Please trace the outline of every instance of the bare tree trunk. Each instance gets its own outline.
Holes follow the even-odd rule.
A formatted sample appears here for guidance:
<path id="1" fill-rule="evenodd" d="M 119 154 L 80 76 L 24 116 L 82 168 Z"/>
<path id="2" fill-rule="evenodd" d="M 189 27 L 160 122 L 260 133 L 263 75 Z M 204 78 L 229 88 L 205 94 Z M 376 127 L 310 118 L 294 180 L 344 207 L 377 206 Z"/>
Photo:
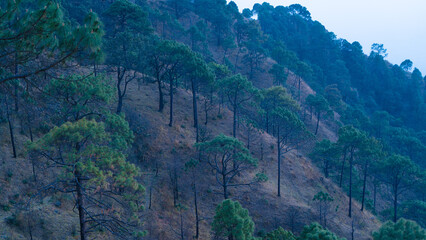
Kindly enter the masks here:
<path id="1" fill-rule="evenodd" d="M 14 85 L 14 90 L 15 100 L 14 98 L 15 102 L 15 112 L 17 113 L 19 110 L 19 82 L 16 82 Z"/>
<path id="2" fill-rule="evenodd" d="M 121 91 L 118 91 L 119 97 L 118 95 L 118 100 L 116 113 L 119 114 L 121 113 L 122 109 L 123 101 L 123 97 L 120 92 Z"/>
<path id="3" fill-rule="evenodd" d="M 159 112 L 163 112 L 164 106 L 164 95 L 163 90 L 161 84 L 161 80 L 158 72 L 157 70 L 156 76 L 158 88 L 159 94 Z"/>
<path id="4" fill-rule="evenodd" d="M 347 155 L 346 150 L 345 148 L 344 152 L 344 156 L 343 157 L 341 170 L 340 175 L 339 187 L 342 187 L 343 175 L 346 158 L 346 153 Z"/>
<path id="5" fill-rule="evenodd" d="M 208 123 L 208 112 L 207 101 L 205 98 L 204 104 L 205 118 L 205 123 L 203 124 L 207 125 Z"/>
<path id="6" fill-rule="evenodd" d="M 125 72 L 121 73 L 121 68 L 119 67 L 117 67 L 117 92 L 118 100 L 116 112 L 117 114 L 121 113 L 122 109 L 123 99 L 123 95 L 121 89 L 121 85 Z"/>
<path id="7" fill-rule="evenodd" d="M 349 188 L 349 211 L 348 215 L 351 219 L 352 215 L 352 179 L 353 157 L 353 147 L 350 152 L 350 159 L 349 164 L 350 162 L 350 171 Z"/>
<path id="8" fill-rule="evenodd" d="M 170 105 L 169 122 L 169 126 L 172 127 L 173 123 L 173 99 L 174 95 L 173 86 L 173 81 L 174 81 L 173 77 L 170 77 L 169 83 L 170 85 Z"/>
<path id="9" fill-rule="evenodd" d="M 233 137 L 236 138 L 236 134 L 237 122 L 237 107 L 235 102 L 233 109 Z"/>
<path id="10" fill-rule="evenodd" d="M 8 96 L 5 96 L 6 109 L 6 113 L 9 129 L 11 141 L 13 153 L 13 158 L 15 158 L 17 157 L 15 144 L 14 131 L 13 131 L 14 129 L 10 114 L 9 104 L 8 100 Z"/>
<path id="11" fill-rule="evenodd" d="M 149 192 L 149 202 L 148 209 L 151 209 L 152 205 L 152 197 L 153 183 L 153 179 L 150 185 Z"/>
<path id="12" fill-rule="evenodd" d="M 97 77 L 97 68 L 96 63 L 94 60 L 93 66 L 94 76 Z"/>
<path id="13" fill-rule="evenodd" d="M 222 175 L 222 183 L 223 189 L 224 199 L 228 199 L 228 195 L 227 188 L 228 187 L 227 183 L 226 174 L 225 176 L 226 171 L 226 167 L 224 167 Z"/>
<path id="14" fill-rule="evenodd" d="M 184 233 L 183 220 L 183 216 L 182 211 L 183 211 L 181 208 L 180 213 L 180 234 L 181 240 L 184 240 Z"/>
<path id="15" fill-rule="evenodd" d="M 30 118 L 30 115 L 27 110 L 27 121 L 30 137 L 30 141 L 33 142 L 33 137 L 32 126 Z"/>
<path id="16" fill-rule="evenodd" d="M 319 126 L 320 118 L 320 113 L 321 113 L 319 110 L 317 117 L 317 122 L 316 126 L 315 135 L 317 135 Z"/>
<path id="17" fill-rule="evenodd" d="M 196 142 L 200 141 L 199 140 L 199 134 L 198 117 L 197 100 L 197 93 L 196 84 L 194 80 L 195 79 L 191 79 L 191 84 L 193 99 L 193 110 L 194 126 L 196 130 Z M 207 115 L 206 118 L 207 120 Z"/>
<path id="18" fill-rule="evenodd" d="M 366 188 L 367 175 L 368 167 L 368 160 L 366 160 L 364 168 L 363 184 L 362 197 L 362 204 L 361 211 L 365 210 L 364 209 L 365 196 Z"/>
<path id="19" fill-rule="evenodd" d="M 79 214 L 80 234 L 81 240 L 86 240 L 86 224 L 84 206 L 84 199 L 83 192 L 81 184 L 81 179 L 78 172 L 75 173 L 76 181 L 77 203 L 77 205 Z"/>
<path id="20" fill-rule="evenodd" d="M 251 134 L 251 129 L 252 128 L 248 127 L 247 132 L 247 149 L 250 150 L 250 142 L 251 138 L 250 140 Z"/>
<path id="21" fill-rule="evenodd" d="M 199 219 L 198 208 L 197 195 L 197 191 L 195 179 L 194 180 L 193 184 L 194 200 L 195 216 L 196 232 L 196 234 L 194 238 L 197 239 L 199 238 Z"/>
<path id="22" fill-rule="evenodd" d="M 15 112 L 17 113 L 19 110 L 19 81 L 16 81 L 15 85 L 14 83 L 14 88 L 15 94 L 14 92 L 15 98 Z M 16 52 L 15 55 L 15 71 L 14 69 L 15 75 L 18 75 L 19 70 L 18 63 L 18 52 Z"/>

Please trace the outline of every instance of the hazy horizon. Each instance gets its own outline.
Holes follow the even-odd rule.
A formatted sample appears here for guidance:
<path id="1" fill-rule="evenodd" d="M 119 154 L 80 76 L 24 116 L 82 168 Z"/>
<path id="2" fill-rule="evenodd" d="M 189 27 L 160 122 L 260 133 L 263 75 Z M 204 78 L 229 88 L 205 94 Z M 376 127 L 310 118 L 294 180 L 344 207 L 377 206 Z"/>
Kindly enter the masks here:
<path id="1" fill-rule="evenodd" d="M 252 8 L 255 3 L 269 2 L 271 5 L 276 6 L 280 5 L 285 6 L 298 3 L 306 7 L 311 12 L 312 19 L 317 20 L 323 24 L 328 30 L 336 34 L 337 38 L 343 38 L 351 42 L 356 41 L 360 42 L 366 54 L 370 54 L 371 44 L 376 43 L 384 44 L 388 54 L 387 60 L 394 64 L 399 64 L 406 59 L 410 59 L 419 70 L 426 75 L 426 49 L 423 45 L 426 38 L 426 28 L 423 23 L 426 23 L 426 1 L 422 0 L 408 0 L 403 2 L 394 0 L 383 0 L 369 1 L 365 0 L 353 1 L 331 0 L 319 0 L 315 1 L 311 0 L 271 0 L 267 1 L 249 0 L 235 0 L 241 12 L 245 8 Z"/>

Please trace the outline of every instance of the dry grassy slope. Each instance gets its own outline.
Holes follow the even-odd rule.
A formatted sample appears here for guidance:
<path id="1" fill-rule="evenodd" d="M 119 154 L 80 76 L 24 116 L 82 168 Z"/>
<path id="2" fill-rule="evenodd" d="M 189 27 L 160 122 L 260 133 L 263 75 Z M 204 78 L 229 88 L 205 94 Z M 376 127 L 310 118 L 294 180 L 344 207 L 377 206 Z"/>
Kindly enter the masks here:
<path id="1" fill-rule="evenodd" d="M 33 181 L 32 169 L 30 161 L 25 156 L 24 143 L 30 140 L 26 136 L 19 134 L 20 130 L 19 126 L 16 122 L 15 130 L 18 134 L 16 135 L 18 156 L 16 159 L 12 158 L 9 135 L 5 124 L 0 125 L 0 156 L 0 239 L 30 239 L 28 220 L 32 223 L 32 229 L 33 239 L 75 239 L 72 235 L 76 233 L 76 229 L 78 221 L 77 215 L 71 211 L 72 207 L 67 199 L 58 195 L 44 197 L 40 200 L 32 202 L 31 207 L 32 210 L 30 215 L 26 212 L 21 211 L 25 206 L 30 192 L 34 191 L 36 187 Z M 16 223 L 12 224 L 7 224 L 6 219 L 16 214 Z"/>
<path id="2" fill-rule="evenodd" d="M 143 85 L 139 90 L 135 82 L 130 87 L 128 98 L 124 104 L 138 138 L 136 148 L 138 154 L 132 154 L 130 158 L 141 166 L 144 172 L 144 180 L 148 190 L 146 197 L 147 207 L 150 186 L 152 186 L 152 207 L 145 212 L 146 226 L 150 239 L 176 239 L 179 226 L 178 214 L 174 208 L 170 180 L 170 174 L 174 165 L 178 166 L 180 201 L 188 207 L 184 214 L 185 237 L 190 238 L 194 233 L 194 211 L 192 205 L 193 201 L 189 176 L 182 169 L 183 164 L 189 159 L 194 152 L 192 148 L 195 137 L 192 125 L 192 105 L 190 92 L 180 89 L 177 94 L 175 108 L 175 123 L 173 127 L 168 127 L 168 104 L 163 114 L 157 111 L 158 98 L 156 86 L 152 84 Z M 280 225 L 298 231 L 306 224 L 318 219 L 316 209 L 311 200 L 314 194 L 321 190 L 327 190 L 336 199 L 333 208 L 339 206 L 339 212 L 329 219 L 329 227 L 340 235 L 350 237 L 351 219 L 346 217 L 348 200 L 344 193 L 328 180 L 323 178 L 319 172 L 302 154 L 290 153 L 283 161 L 282 184 L 282 198 L 276 198 L 276 155 L 274 138 L 264 133 L 257 133 L 251 144 L 253 154 L 260 159 L 260 143 L 263 143 L 264 156 L 257 170 L 264 171 L 269 177 L 269 182 L 247 188 L 231 189 L 232 198 L 238 200 L 249 209 L 256 223 L 257 231 L 262 229 L 269 230 Z M 0 204 L 10 206 L 10 211 L 0 207 L 0 237 L 7 239 L 28 239 L 29 234 L 26 214 L 18 214 L 19 226 L 9 226 L 3 221 L 21 207 L 19 203 L 26 199 L 25 193 L 34 187 L 31 181 L 31 163 L 24 157 L 23 144 L 29 139 L 22 134 L 17 120 L 16 127 L 19 157 L 15 160 L 11 158 L 8 130 L 5 125 L 1 126 L 0 155 L 0 179 L 1 193 Z M 33 204 L 33 239 L 77 239 L 77 216 L 67 198 L 62 196 L 46 197 L 41 201 Z M 202 163 L 197 181 L 199 189 L 200 215 L 203 220 L 201 224 L 201 239 L 209 239 L 211 218 L 214 214 L 214 208 L 222 199 L 220 189 L 216 187 L 213 175 L 206 164 Z M 369 213 L 359 213 L 359 207 L 355 206 L 355 239 L 368 239 L 370 232 L 378 227 L 378 221 Z M 207 127 L 213 136 L 219 133 L 232 134 L 232 116 L 229 111 L 222 113 L 223 119 L 218 119 L 218 108 L 212 110 Z M 258 71 L 255 76 L 254 84 L 262 88 L 272 86 L 272 81 L 267 71 Z M 321 124 L 319 136 L 336 139 L 335 130 L 326 124 Z M 302 99 L 314 92 L 302 80 Z M 239 138 L 246 142 L 244 127 L 241 125 Z M 273 62 L 268 59 L 262 69 L 268 69 Z M 248 176 L 242 176 L 241 181 L 252 177 L 257 172 L 253 172 Z M 297 80 L 291 73 L 288 85 Z M 158 168 L 158 176 L 153 178 L 153 170 Z M 200 122 L 204 122 L 204 114 L 200 112 Z"/>
<path id="3" fill-rule="evenodd" d="M 268 182 L 249 187 L 231 190 L 231 197 L 241 202 L 244 207 L 248 208 L 256 224 L 258 230 L 262 229 L 269 230 L 279 225 L 299 231 L 303 225 L 318 219 L 315 205 L 312 201 L 313 196 L 320 190 L 329 192 L 334 197 L 333 209 L 338 206 L 338 212 L 332 211 L 329 221 L 329 228 L 342 236 L 350 237 L 352 219 L 355 226 L 355 239 L 369 239 L 370 233 L 378 227 L 379 223 L 369 212 L 360 213 L 358 203 L 354 204 L 354 218 L 347 218 L 348 197 L 334 184 L 329 179 L 324 179 L 318 169 L 312 165 L 309 159 L 299 153 L 289 153 L 283 161 L 282 176 L 282 198 L 276 196 L 277 182 L 275 141 L 273 137 L 265 133 L 257 133 L 251 144 L 251 150 L 256 157 L 260 158 L 260 143 L 264 145 L 264 158 L 259 163 L 257 171 L 264 171 L 270 177 Z M 150 232 L 150 239 L 174 239 L 178 230 L 178 214 L 173 208 L 172 193 L 169 174 L 173 165 L 177 165 L 179 169 L 190 157 L 193 153 L 192 147 L 195 138 L 192 123 L 192 109 L 190 92 L 180 89 L 176 95 L 174 127 L 167 126 L 168 120 L 168 103 L 163 114 L 157 111 L 157 92 L 154 84 L 142 85 L 140 90 L 134 85 L 130 88 L 128 97 L 126 101 L 126 108 L 134 113 L 147 127 L 143 138 L 148 147 L 142 163 L 147 168 L 143 170 L 150 172 L 150 167 L 157 165 L 159 170 L 158 176 L 155 181 L 152 193 L 153 203 L 151 210 L 147 210 L 147 228 Z M 202 222 L 202 239 L 209 239 L 209 225 L 214 214 L 214 208 L 223 199 L 219 194 L 221 189 L 216 187 L 213 173 L 209 169 L 206 163 L 201 163 L 200 169 L 201 173 L 197 179 L 199 190 L 201 217 L 207 219 Z M 189 175 L 178 169 L 180 194 L 180 201 L 188 207 L 184 214 L 184 223 L 188 239 L 193 233 L 194 211 L 192 207 L 192 195 Z M 218 109 L 214 109 L 207 128 L 215 135 L 222 133 L 231 135 L 232 127 L 232 116 L 229 111 L 225 111 L 221 120 L 216 117 Z M 257 172 L 253 171 L 247 176 L 241 176 L 239 180 L 243 182 L 252 177 Z M 241 125 L 239 139 L 246 141 L 243 127 Z M 146 177 L 146 184 L 149 190 L 152 177 Z M 204 119 L 202 112 L 200 112 L 201 123 Z"/>
<path id="4" fill-rule="evenodd" d="M 192 205 L 193 201 L 189 176 L 182 170 L 182 166 L 190 157 L 195 137 L 192 125 L 192 105 L 190 92 L 180 89 L 177 94 L 175 108 L 175 123 L 173 127 L 168 127 L 168 104 L 163 114 L 157 111 L 158 99 L 156 86 L 152 84 L 142 85 L 140 91 L 134 82 L 130 87 L 129 94 L 125 102 L 125 107 L 138 137 L 137 146 L 138 154 L 132 154 L 131 158 L 141 166 L 144 172 L 144 180 L 148 190 L 146 196 L 147 208 L 150 186 L 152 186 L 152 207 L 146 211 L 145 216 L 149 239 L 176 239 L 179 228 L 179 218 L 173 204 L 170 175 L 174 165 L 178 167 L 180 201 L 188 207 L 184 214 L 185 237 L 190 238 L 194 233 L 194 211 Z M 258 133 L 252 140 L 252 153 L 260 159 L 260 142 L 264 147 L 264 159 L 260 163 L 257 171 L 264 171 L 269 177 L 269 182 L 247 188 L 231 189 L 232 198 L 238 200 L 249 209 L 257 227 L 257 231 L 264 229 L 268 231 L 280 225 L 298 231 L 306 224 L 318 219 L 316 209 L 311 200 L 314 194 L 321 190 L 327 190 L 336 199 L 333 208 L 338 206 L 340 211 L 329 219 L 329 227 L 340 235 L 350 237 L 351 219 L 346 217 L 348 200 L 344 193 L 328 180 L 323 178 L 317 169 L 311 165 L 310 161 L 300 154 L 291 153 L 283 160 L 282 185 L 282 198 L 276 198 L 276 149 L 274 138 L 264 133 Z M 8 131 L 5 125 L 1 126 L 0 171 L 1 193 L 0 204 L 11 206 L 11 210 L 0 209 L 0 237 L 7 239 L 28 239 L 29 234 L 26 214 L 18 214 L 19 226 L 6 225 L 4 220 L 18 210 L 22 201 L 26 198 L 25 193 L 34 187 L 30 179 L 32 174 L 30 162 L 24 156 L 23 143 L 29 141 L 27 137 L 20 134 L 19 123 L 16 124 L 19 159 L 11 159 Z M 66 196 L 46 197 L 33 205 L 33 239 L 77 239 L 77 216 Z M 214 208 L 222 199 L 220 189 L 216 187 L 213 175 L 206 164 L 202 163 L 197 181 L 199 189 L 199 205 L 201 219 L 201 239 L 209 239 L 211 218 L 214 214 Z M 355 239 L 368 239 L 370 232 L 378 227 L 378 221 L 369 213 L 359 213 L 359 207 L 355 207 Z M 207 127 L 213 136 L 219 133 L 232 134 L 232 116 L 229 111 L 222 113 L 223 119 L 218 118 L 218 108 L 212 110 Z M 272 85 L 272 79 L 267 70 L 257 72 L 253 81 L 256 86 L 264 88 Z M 327 124 L 321 124 L 319 136 L 336 140 L 335 127 L 331 127 Z M 312 89 L 302 81 L 302 100 L 309 94 L 313 93 Z M 261 69 L 269 69 L 273 62 L 269 58 Z M 246 142 L 244 129 L 241 125 L 239 138 Z M 291 74 L 287 83 L 291 86 L 296 80 L 296 76 Z M 241 182 L 253 176 L 256 172 L 252 172 L 250 176 L 242 176 Z M 158 168 L 158 176 L 153 178 L 153 170 Z M 200 112 L 200 122 L 204 122 L 204 114 Z M 315 119 L 311 122 L 312 127 Z"/>
<path id="5" fill-rule="evenodd" d="M 144 215 L 146 229 L 149 231 L 148 239 L 176 239 L 179 228 L 179 216 L 173 205 L 173 201 L 170 175 L 175 165 L 177 170 L 179 191 L 179 201 L 187 207 L 183 214 L 184 218 L 185 239 L 190 239 L 194 232 L 194 218 L 193 199 L 190 175 L 182 170 L 182 166 L 194 154 L 193 147 L 195 137 L 192 125 L 192 109 L 190 92 L 180 89 L 176 95 L 174 127 L 168 127 L 168 102 L 164 114 L 157 111 L 158 100 L 156 86 L 152 84 L 142 85 L 140 90 L 134 82 L 130 87 L 128 97 L 125 101 L 125 107 L 137 137 L 134 153 L 130 154 L 130 160 L 136 162 L 143 171 L 143 179 L 147 188 L 146 201 L 147 210 Z M 339 211 L 329 218 L 329 227 L 340 235 L 350 237 L 351 218 L 346 217 L 348 200 L 345 194 L 330 181 L 324 178 L 308 159 L 299 153 L 290 153 L 283 159 L 282 178 L 282 198 L 276 197 L 276 150 L 274 138 L 267 134 L 258 132 L 252 139 L 251 152 L 260 160 L 260 144 L 263 143 L 264 156 L 255 172 L 239 177 L 241 182 L 253 177 L 256 172 L 263 171 L 269 176 L 269 182 L 231 190 L 231 197 L 241 202 L 244 207 L 248 208 L 256 224 L 256 231 L 263 229 L 268 231 L 280 225 L 298 231 L 306 224 L 318 219 L 316 208 L 311 200 L 314 194 L 321 190 L 327 190 L 335 199 L 333 208 L 339 205 Z M 28 217 L 25 213 L 18 214 L 19 226 L 7 225 L 4 220 L 22 207 L 21 202 L 27 199 L 26 193 L 33 189 L 31 165 L 23 150 L 23 143 L 29 139 L 20 133 L 19 124 L 16 122 L 16 127 L 19 157 L 15 159 L 11 158 L 8 130 L 4 124 L 0 129 L 0 168 L 1 204 L 10 206 L 11 210 L 0 208 L 0 236 L 5 239 L 29 239 L 29 234 L 27 221 Z M 72 211 L 73 205 L 63 196 L 59 196 L 45 197 L 41 201 L 33 203 L 33 239 L 76 239 L 78 231 L 76 213 Z M 215 183 L 214 175 L 203 161 L 199 167 L 199 173 L 197 177 L 200 216 L 203 220 L 201 224 L 201 239 L 210 239 L 210 226 L 215 206 L 222 201 L 221 190 Z M 355 239 L 368 239 L 370 232 L 378 227 L 379 222 L 369 213 L 360 213 L 355 203 Z M 218 108 L 212 110 L 207 128 L 211 131 L 211 135 L 222 133 L 231 135 L 232 117 L 229 111 L 222 112 L 222 119 L 217 118 Z M 244 126 L 239 126 L 240 139 L 246 143 Z M 149 191 L 152 185 L 152 207 L 148 210 Z M 200 112 L 200 122 L 204 122 L 204 115 Z M 155 178 L 154 170 L 158 168 L 158 174 Z"/>

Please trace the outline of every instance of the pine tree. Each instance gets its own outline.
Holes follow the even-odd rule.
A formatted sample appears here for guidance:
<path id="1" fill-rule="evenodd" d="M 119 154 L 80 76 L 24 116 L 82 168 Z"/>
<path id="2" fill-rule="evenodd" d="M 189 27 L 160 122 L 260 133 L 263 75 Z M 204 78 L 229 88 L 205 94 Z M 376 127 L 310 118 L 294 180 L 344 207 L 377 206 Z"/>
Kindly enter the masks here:
<path id="1" fill-rule="evenodd" d="M 187 60 L 186 66 L 186 77 L 188 78 L 191 85 L 192 98 L 193 108 L 193 118 L 194 126 L 196 130 L 196 143 L 199 139 L 199 131 L 198 110 L 198 99 L 197 94 L 199 90 L 200 86 L 203 87 L 207 87 L 213 84 L 214 79 L 214 75 L 209 67 L 200 54 L 197 54 L 192 51 Z"/>
<path id="2" fill-rule="evenodd" d="M 393 220 L 395 223 L 398 219 L 398 200 L 399 196 L 417 183 L 419 178 L 421 175 L 419 168 L 407 157 L 395 154 L 393 154 L 379 162 L 378 163 L 380 171 L 380 178 L 383 182 L 391 187 L 391 191 L 393 196 L 393 208 L 394 212 L 393 216 Z"/>
<path id="3" fill-rule="evenodd" d="M 118 0 L 113 3 L 105 13 L 106 20 L 107 34 L 105 38 L 105 47 L 107 55 L 107 62 L 116 73 L 117 84 L 116 82 L 118 100 L 116 113 L 122 112 L 123 101 L 126 94 L 129 83 L 138 78 L 135 71 L 140 70 L 146 51 L 147 40 L 152 32 L 147 13 L 141 7 L 126 0 Z"/>
<path id="4" fill-rule="evenodd" d="M 160 40 L 155 42 L 148 54 L 150 71 L 153 76 L 158 87 L 159 95 L 159 111 L 162 112 L 164 108 L 164 88 L 167 83 L 169 88 L 170 105 L 169 126 L 173 126 L 173 112 L 174 92 L 183 76 L 189 72 L 188 61 L 191 61 L 193 54 L 189 47 L 179 42 L 168 40 Z"/>
<path id="5" fill-rule="evenodd" d="M 257 166 L 257 159 L 253 158 L 248 150 L 241 141 L 235 138 L 220 134 L 213 139 L 205 142 L 194 144 L 197 148 L 207 159 L 208 163 L 215 173 L 217 182 L 223 189 L 223 195 L 226 200 L 228 197 L 228 187 L 236 187 L 244 185 L 249 185 L 257 181 L 264 181 L 266 177 L 261 174 L 257 174 L 255 179 L 250 183 L 239 183 L 234 180 L 239 175 L 244 173 L 248 170 Z"/>
<path id="6" fill-rule="evenodd" d="M 271 232 L 267 233 L 266 238 L 265 236 L 264 240 L 296 240 L 296 237 L 292 232 L 284 230 L 282 227 L 280 227 L 275 230 Z"/>
<path id="7" fill-rule="evenodd" d="M 315 135 L 317 135 L 320 121 L 321 117 L 323 113 L 327 113 L 330 111 L 330 107 L 328 101 L 321 95 L 314 95 L 310 94 L 306 99 L 306 103 L 311 109 L 311 115 L 312 113 L 312 109 L 314 110 L 316 114 L 317 120 L 315 131 Z"/>
<path id="8" fill-rule="evenodd" d="M 110 116 L 105 123 L 95 121 L 84 118 L 74 122 L 68 122 L 54 128 L 41 138 L 30 145 L 29 149 L 40 157 L 40 161 L 50 167 L 58 170 L 56 177 L 45 189 L 50 189 L 54 192 L 60 192 L 74 196 L 75 205 L 79 213 L 80 236 L 82 240 L 88 239 L 89 232 L 95 227 L 101 227 L 117 236 L 124 237 L 138 233 L 139 224 L 138 213 L 142 208 L 140 197 L 145 188 L 136 180 L 139 174 L 139 169 L 134 165 L 126 161 L 125 151 L 134 138 L 124 117 Z M 114 130 L 114 132 L 107 131 Z"/>
<path id="9" fill-rule="evenodd" d="M 0 9 L 0 60 L 2 64 L 0 68 L 0 84 L 17 79 L 34 80 L 33 76 L 61 66 L 68 60 L 80 53 L 89 53 L 92 58 L 96 58 L 101 52 L 101 39 L 103 35 L 102 25 L 96 14 L 91 12 L 85 17 L 83 26 L 72 26 L 69 22 L 64 19 L 61 7 L 56 1 L 50 0 L 40 0 L 35 4 L 30 4 L 29 8 L 23 1 L 7 0 L 5 7 Z"/>
<path id="10" fill-rule="evenodd" d="M 275 125 L 277 129 L 276 135 L 277 141 L 277 155 L 278 169 L 277 167 L 278 175 L 277 192 L 277 196 L 281 197 L 281 157 L 285 154 L 293 150 L 298 148 L 301 144 L 308 141 L 312 138 L 312 134 L 306 130 L 306 128 L 304 124 L 295 113 L 290 110 L 282 107 L 278 107 L 272 111 L 272 115 Z"/>
<path id="11" fill-rule="evenodd" d="M 272 113 L 276 108 L 281 107 L 286 108 L 292 111 L 296 111 L 300 109 L 299 105 L 291 96 L 288 92 L 287 89 L 281 86 L 275 86 L 261 91 L 262 98 L 260 104 L 260 105 L 264 113 L 265 119 L 265 127 L 267 132 L 270 133 L 270 126 L 275 130 L 274 125 Z"/>
<path id="12" fill-rule="evenodd" d="M 326 192 L 320 191 L 314 196 L 313 201 L 318 203 L 318 207 L 320 219 L 320 223 L 324 225 L 324 227 L 327 227 L 327 225 L 328 211 L 330 207 L 330 203 L 335 200 Z"/>
<path id="13" fill-rule="evenodd" d="M 245 103 L 251 100 L 258 95 L 258 89 L 254 87 L 250 81 L 245 77 L 240 74 L 238 74 L 223 79 L 218 82 L 218 86 L 220 87 L 222 94 L 227 97 L 231 108 L 233 112 L 233 137 L 236 137 L 237 133 L 237 118 L 240 107 Z"/>
<path id="14" fill-rule="evenodd" d="M 322 169 L 323 169 L 324 177 L 329 178 L 330 174 L 330 172 L 333 168 L 337 162 L 341 154 L 341 150 L 339 146 L 335 143 L 334 143 L 327 139 L 325 139 L 321 141 L 316 143 L 314 150 L 310 153 L 310 158 L 316 162 L 319 162 Z"/>
<path id="15" fill-rule="evenodd" d="M 349 155 L 349 205 L 348 216 L 351 217 L 352 215 L 352 200 L 353 174 L 353 170 L 355 162 L 355 156 L 359 150 L 363 148 L 367 142 L 367 138 L 366 133 L 359 130 L 352 126 L 345 126 L 340 128 L 338 132 L 339 138 L 338 143 L 343 150 L 343 154 L 344 156 L 342 162 L 342 166 L 340 176 L 340 185 L 342 182 L 344 166 L 346 160 L 346 156 Z"/>
<path id="16" fill-rule="evenodd" d="M 278 85 L 285 86 L 287 81 L 288 73 L 285 72 L 285 70 L 284 66 L 278 64 L 274 64 L 270 70 L 269 72 L 274 78 L 274 85 Z"/>
<path id="17" fill-rule="evenodd" d="M 225 237 L 229 240 L 254 240 L 253 234 L 255 226 L 249 214 L 248 210 L 242 207 L 239 202 L 228 199 L 219 204 L 216 208 L 216 213 L 212 225 L 212 231 L 215 233 L 216 237 L 222 238 Z"/>
<path id="18" fill-rule="evenodd" d="M 344 238 L 340 238 L 336 236 L 333 232 L 331 232 L 327 229 L 322 227 L 320 224 L 316 223 L 312 223 L 311 225 L 306 225 L 300 235 L 297 239 L 300 240 L 344 240 Z"/>
<path id="19" fill-rule="evenodd" d="M 360 163 L 363 174 L 363 187 L 362 194 L 361 207 L 361 211 L 363 211 L 365 206 L 365 199 L 367 184 L 367 180 L 369 175 L 372 175 L 369 173 L 370 167 L 370 165 L 374 164 L 374 162 L 379 160 L 383 157 L 383 153 L 382 146 L 380 142 L 374 138 L 368 138 L 365 143 L 363 147 L 360 150 L 358 154 L 358 158 L 362 161 Z"/>
<path id="20" fill-rule="evenodd" d="M 95 75 L 89 75 L 87 76 L 74 74 L 72 75 L 60 78 L 54 78 L 49 81 L 45 88 L 46 98 L 51 98 L 55 102 L 52 107 L 59 111 L 58 116 L 60 118 L 57 122 L 61 124 L 68 121 L 74 122 L 86 117 L 92 117 L 100 115 L 106 110 L 105 105 L 110 104 L 115 97 L 113 89 L 110 85 L 111 80 L 107 77 L 103 75 L 93 76 Z M 60 107 L 58 108 L 57 103 Z"/>
<path id="21" fill-rule="evenodd" d="M 376 240 L 422 240 L 426 239 L 426 231 L 417 224 L 416 222 L 407 220 L 400 218 L 396 223 L 389 221 L 383 224 L 381 228 L 376 232 L 373 233 L 373 239 Z"/>

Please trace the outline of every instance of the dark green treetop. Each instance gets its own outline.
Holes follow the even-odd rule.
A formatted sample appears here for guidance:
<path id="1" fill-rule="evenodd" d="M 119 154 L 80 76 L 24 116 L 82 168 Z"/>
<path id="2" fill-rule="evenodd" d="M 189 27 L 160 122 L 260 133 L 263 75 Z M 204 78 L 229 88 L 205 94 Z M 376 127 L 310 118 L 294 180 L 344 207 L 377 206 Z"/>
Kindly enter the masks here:
<path id="1" fill-rule="evenodd" d="M 212 140 L 195 144 L 195 146 L 200 152 L 200 153 L 206 157 L 208 163 L 215 173 L 217 182 L 223 189 L 223 195 L 226 200 L 228 197 L 228 187 L 236 187 L 245 185 L 249 185 L 252 183 L 266 180 L 266 176 L 262 174 L 257 174 L 255 179 L 249 183 L 239 183 L 235 181 L 235 178 L 240 175 L 257 166 L 258 160 L 251 155 L 249 151 L 245 146 L 244 143 L 235 138 L 221 134 L 212 139 Z"/>
<path id="2" fill-rule="evenodd" d="M 253 235 L 255 225 L 250 216 L 248 210 L 242 207 L 239 202 L 227 199 L 217 206 L 216 211 L 212 225 L 212 229 L 217 237 L 228 237 L 228 239 L 239 240 L 253 240 L 255 239 Z"/>
<path id="3" fill-rule="evenodd" d="M 336 164 L 341 154 L 341 150 L 339 146 L 335 143 L 334 143 L 327 139 L 324 139 L 323 141 L 317 142 L 314 149 L 310 154 L 311 159 L 312 159 L 317 162 L 320 162 L 322 166 L 323 172 L 326 178 L 328 178 L 330 174 L 330 170 L 331 170 L 334 164 Z"/>
<path id="4" fill-rule="evenodd" d="M 322 227 L 319 223 L 313 223 L 310 225 L 305 226 L 299 237 L 296 239 L 301 240 L 344 240 L 344 238 L 340 238 L 336 236 L 333 232 L 331 232 L 327 229 Z"/>
<path id="5" fill-rule="evenodd" d="M 227 98 L 231 108 L 234 114 L 233 123 L 233 136 L 236 137 L 236 131 L 237 131 L 236 127 L 238 111 L 242 104 L 247 102 L 251 100 L 259 94 L 259 90 L 253 86 L 252 82 L 251 82 L 245 77 L 240 74 L 238 74 L 222 79 L 218 81 L 218 86 L 222 94 L 224 94 Z"/>
<path id="6" fill-rule="evenodd" d="M 268 233 L 264 239 L 265 240 L 296 240 L 296 237 L 292 232 L 284 230 L 282 227 L 280 227 Z"/>
<path id="7" fill-rule="evenodd" d="M 113 234 L 122 237 L 132 235 L 137 232 L 139 227 L 138 212 L 142 210 L 142 205 L 140 201 L 140 196 L 144 191 L 144 187 L 137 181 L 140 171 L 136 166 L 126 161 L 126 156 L 123 151 L 128 147 L 123 144 L 114 145 L 123 141 L 132 142 L 132 135 L 123 117 L 115 117 L 115 120 L 108 120 L 108 128 L 101 122 L 84 118 L 74 122 L 68 122 L 58 127 L 53 128 L 50 132 L 29 146 L 29 150 L 42 157 L 43 163 L 50 167 L 54 167 L 59 170 L 58 174 L 47 189 L 52 189 L 59 192 L 76 194 L 75 203 L 78 208 L 80 219 L 80 228 L 81 238 L 85 239 L 93 226 L 102 227 Z M 114 133 L 107 132 L 110 128 L 114 128 Z M 118 130 L 120 126 L 124 128 Z M 116 136 L 121 133 L 125 134 Z"/>
<path id="8" fill-rule="evenodd" d="M 103 35 L 102 25 L 99 19 L 95 13 L 91 12 L 87 15 L 82 26 L 73 26 L 64 19 L 61 7 L 56 1 L 50 0 L 40 0 L 28 9 L 22 0 L 17 1 L 7 0 L 4 8 L 0 8 L 0 59 L 2 62 L 0 69 L 0 84 L 15 79 L 23 79 L 30 80 L 32 76 L 45 72 L 61 65 L 79 53 L 88 53 L 91 57 L 96 59 L 101 52 L 101 39 Z M 42 56 L 45 60 L 39 61 Z"/>
<path id="9" fill-rule="evenodd" d="M 86 76 L 73 74 L 63 79 L 61 78 L 53 78 L 47 85 L 45 89 L 48 96 L 56 100 L 54 101 L 60 103 L 60 122 L 63 123 L 67 121 L 77 121 L 85 117 L 92 117 L 102 113 L 102 109 L 105 110 L 104 105 L 112 102 L 115 97 L 114 92 L 110 84 L 110 79 L 105 76 L 100 75 L 96 76 L 92 75 Z"/>
<path id="10" fill-rule="evenodd" d="M 373 233 L 373 239 L 376 240 L 422 240 L 426 239 L 426 231 L 417 224 L 418 223 L 401 218 L 396 223 L 389 221 L 383 224 L 381 228 L 376 232 Z"/>

